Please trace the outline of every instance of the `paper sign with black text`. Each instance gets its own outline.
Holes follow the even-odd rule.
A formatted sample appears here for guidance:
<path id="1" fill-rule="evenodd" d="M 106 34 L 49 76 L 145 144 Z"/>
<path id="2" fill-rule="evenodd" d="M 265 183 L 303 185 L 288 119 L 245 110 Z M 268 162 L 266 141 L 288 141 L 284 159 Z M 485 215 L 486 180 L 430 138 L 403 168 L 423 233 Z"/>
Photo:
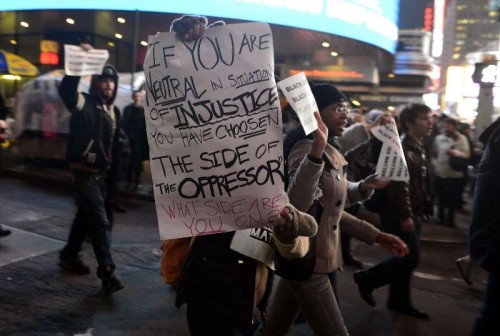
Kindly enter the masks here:
<path id="1" fill-rule="evenodd" d="M 376 138 L 382 141 L 383 145 L 377 162 L 376 173 L 379 177 L 397 181 L 409 181 L 409 174 L 401 143 L 395 122 L 392 118 L 391 123 L 385 125 L 377 126 L 372 129 L 372 132 Z"/>
<path id="2" fill-rule="evenodd" d="M 99 49 L 93 49 L 86 51 L 79 46 L 71 45 L 64 45 L 65 51 L 65 71 L 66 75 L 75 76 L 83 76 L 96 74 L 100 74 L 105 64 L 109 57 L 109 54 L 107 50 Z"/>
<path id="3" fill-rule="evenodd" d="M 246 23 L 208 28 L 202 38 L 192 42 L 180 42 L 173 33 L 161 33 L 149 38 L 149 44 L 144 66 L 146 81 L 146 121 L 155 199 L 161 239 L 201 235 L 269 226 L 278 215 L 285 202 L 282 149 L 282 128 L 281 113 L 274 75 L 274 62 L 272 34 L 269 25 L 262 23 Z"/>
<path id="4" fill-rule="evenodd" d="M 273 240 L 272 229 L 263 227 L 264 228 L 255 228 L 237 231 L 234 235 L 230 246 L 231 250 L 235 251 L 253 259 L 257 260 L 263 263 L 272 270 L 275 270 L 275 251 L 272 240 Z"/>
<path id="5" fill-rule="evenodd" d="M 306 135 L 307 135 L 316 130 L 318 126 L 315 118 L 314 117 L 314 112 L 318 112 L 318 108 L 305 74 L 302 72 L 289 77 L 277 83 L 279 87 L 287 99 L 287 100 L 299 118 L 300 122 L 304 129 Z"/>

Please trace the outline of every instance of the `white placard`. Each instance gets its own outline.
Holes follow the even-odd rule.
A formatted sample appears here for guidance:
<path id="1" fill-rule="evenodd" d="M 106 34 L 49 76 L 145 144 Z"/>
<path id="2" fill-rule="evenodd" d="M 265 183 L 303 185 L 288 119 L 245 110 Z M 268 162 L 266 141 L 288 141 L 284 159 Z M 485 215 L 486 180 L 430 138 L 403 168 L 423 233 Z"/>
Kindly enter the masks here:
<path id="1" fill-rule="evenodd" d="M 191 236 L 270 226 L 284 205 L 285 195 L 283 182 L 282 129 L 281 113 L 274 75 L 274 61 L 272 35 L 269 25 L 262 23 L 247 23 L 213 27 L 206 30 L 204 37 L 189 43 L 179 42 L 173 33 L 161 33 L 149 38 L 149 46 L 144 65 L 147 89 L 146 102 L 146 121 L 155 199 L 161 239 Z"/>
<path id="2" fill-rule="evenodd" d="M 317 105 L 305 74 L 302 72 L 289 77 L 277 83 L 279 87 L 287 99 L 288 102 L 297 114 L 302 125 L 305 133 L 307 135 L 316 130 L 318 126 L 315 118 L 314 117 L 314 112 L 319 112 Z"/>
<path id="3" fill-rule="evenodd" d="M 275 266 L 274 262 L 275 258 L 275 250 L 272 244 L 273 237 L 271 228 L 251 228 L 253 229 L 240 230 L 235 233 L 231 242 L 230 248 L 235 251 L 253 259 L 257 260 L 263 263 L 273 270 L 275 270 Z"/>
<path id="4" fill-rule="evenodd" d="M 379 177 L 397 181 L 409 181 L 409 174 L 405 158 L 395 121 L 392 119 L 390 123 L 382 126 L 377 126 L 372 129 L 372 132 L 376 138 L 380 140 L 383 144 L 378 160 L 376 171 Z"/>
<path id="5" fill-rule="evenodd" d="M 100 74 L 109 57 L 108 50 L 100 49 L 93 49 L 86 51 L 79 46 L 71 45 L 64 45 L 65 51 L 65 74 L 73 76 L 84 76 L 96 74 Z"/>

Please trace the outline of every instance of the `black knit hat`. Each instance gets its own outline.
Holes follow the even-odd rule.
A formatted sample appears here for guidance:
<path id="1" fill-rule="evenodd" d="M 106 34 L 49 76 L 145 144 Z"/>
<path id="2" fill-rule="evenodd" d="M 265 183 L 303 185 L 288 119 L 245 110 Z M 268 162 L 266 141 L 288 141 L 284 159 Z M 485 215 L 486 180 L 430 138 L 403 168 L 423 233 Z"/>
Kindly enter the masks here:
<path id="1" fill-rule="evenodd" d="M 320 113 L 323 109 L 332 104 L 342 102 L 348 102 L 347 97 L 339 90 L 334 86 L 330 84 L 323 83 L 319 84 L 314 84 L 310 83 L 311 89 L 317 104 Z"/>
<path id="2" fill-rule="evenodd" d="M 114 81 L 116 82 L 118 79 L 118 75 L 117 71 L 115 67 L 109 64 L 106 64 L 103 69 L 101 74 L 99 75 L 98 80 L 101 80 L 105 78 L 110 78 Z"/>

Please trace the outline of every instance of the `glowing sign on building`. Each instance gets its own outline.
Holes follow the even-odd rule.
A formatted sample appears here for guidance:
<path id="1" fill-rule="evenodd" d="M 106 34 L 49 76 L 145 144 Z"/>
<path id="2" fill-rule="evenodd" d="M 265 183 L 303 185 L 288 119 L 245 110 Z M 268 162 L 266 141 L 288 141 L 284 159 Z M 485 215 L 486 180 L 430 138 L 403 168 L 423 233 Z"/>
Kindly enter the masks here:
<path id="1" fill-rule="evenodd" d="M 264 22 L 314 30 L 346 37 L 362 41 L 394 53 L 398 34 L 397 24 L 399 12 L 399 0 L 295 0 L 199 0 L 162 2 L 154 0 L 123 0 L 119 1 L 107 0 L 25 0 L 21 1 L 1 1 L 0 6 L 1 11 L 45 9 L 76 9 L 135 11 L 177 13 L 194 13 L 211 16 Z"/>

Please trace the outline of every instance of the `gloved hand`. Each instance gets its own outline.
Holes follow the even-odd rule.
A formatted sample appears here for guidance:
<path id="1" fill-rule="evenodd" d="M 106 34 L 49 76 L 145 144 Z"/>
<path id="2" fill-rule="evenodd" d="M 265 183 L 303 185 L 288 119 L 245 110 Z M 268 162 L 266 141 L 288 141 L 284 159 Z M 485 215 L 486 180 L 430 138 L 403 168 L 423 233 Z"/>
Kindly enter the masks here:
<path id="1" fill-rule="evenodd" d="M 183 16 L 173 21 L 170 28 L 170 32 L 175 32 L 178 38 L 183 41 L 190 42 L 202 36 L 206 27 L 208 23 L 207 18 L 203 16 L 183 15 Z"/>
<path id="2" fill-rule="evenodd" d="M 292 205 L 288 204 L 281 210 L 280 215 L 279 223 L 273 227 L 273 234 L 279 241 L 285 244 L 291 244 L 299 236 L 311 237 L 316 235 L 318 227 L 315 218 L 306 213 L 297 210 Z"/>

